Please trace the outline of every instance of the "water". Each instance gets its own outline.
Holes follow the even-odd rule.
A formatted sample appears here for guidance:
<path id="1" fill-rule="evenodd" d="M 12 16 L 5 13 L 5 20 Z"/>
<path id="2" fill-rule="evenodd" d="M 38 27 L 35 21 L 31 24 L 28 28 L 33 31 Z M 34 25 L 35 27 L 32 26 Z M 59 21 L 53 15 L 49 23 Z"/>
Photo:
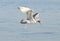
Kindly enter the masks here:
<path id="1" fill-rule="evenodd" d="M 60 0 L 0 0 L 0 41 L 59 41 L 60 39 Z M 25 29 L 24 30 L 25 25 L 20 24 L 19 21 L 20 20 L 23 18 L 24 18 L 25 14 L 24 16 L 23 13 L 19 12 L 20 11 L 16 8 L 19 6 L 24 6 L 29 7 L 34 10 L 36 11 L 34 12 L 38 11 L 36 12 L 40 12 L 40 16 L 41 24 L 28 24 L 27 28 Z"/>

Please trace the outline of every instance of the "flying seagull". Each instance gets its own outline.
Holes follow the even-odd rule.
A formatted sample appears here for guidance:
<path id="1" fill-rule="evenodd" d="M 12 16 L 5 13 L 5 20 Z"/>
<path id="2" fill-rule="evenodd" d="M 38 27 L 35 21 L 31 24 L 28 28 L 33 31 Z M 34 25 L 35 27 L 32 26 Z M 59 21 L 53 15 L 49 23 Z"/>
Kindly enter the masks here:
<path id="1" fill-rule="evenodd" d="M 19 22 L 22 24 L 33 23 L 40 23 L 40 20 L 38 19 L 39 15 L 39 13 L 34 13 L 36 14 L 32 15 L 32 9 L 31 9 L 27 7 L 20 7 L 22 6 L 18 7 L 18 8 L 21 12 L 26 13 L 26 20 L 23 20 L 23 19 Z"/>

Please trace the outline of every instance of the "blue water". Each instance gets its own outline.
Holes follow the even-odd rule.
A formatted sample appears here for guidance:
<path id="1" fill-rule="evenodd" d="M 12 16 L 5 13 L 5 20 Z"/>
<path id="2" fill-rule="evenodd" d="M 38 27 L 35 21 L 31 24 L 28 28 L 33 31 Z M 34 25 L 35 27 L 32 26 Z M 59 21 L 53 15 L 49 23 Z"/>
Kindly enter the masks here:
<path id="1" fill-rule="evenodd" d="M 60 0 L 0 0 L 0 41 L 60 41 Z M 19 22 L 23 17 L 24 19 L 25 14 L 24 16 L 22 12 L 18 12 L 20 11 L 16 8 L 19 6 L 23 6 L 30 7 L 32 9 L 36 12 L 36 11 L 39 12 L 40 12 L 40 16 L 41 24 L 28 24 L 27 29 L 24 29 L 25 25 L 20 24 Z"/>

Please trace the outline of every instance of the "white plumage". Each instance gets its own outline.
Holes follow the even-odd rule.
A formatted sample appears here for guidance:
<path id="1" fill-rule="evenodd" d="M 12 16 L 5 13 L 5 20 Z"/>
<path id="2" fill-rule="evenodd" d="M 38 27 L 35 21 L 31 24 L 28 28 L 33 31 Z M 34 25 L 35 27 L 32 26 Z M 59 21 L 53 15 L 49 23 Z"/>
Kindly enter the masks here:
<path id="1" fill-rule="evenodd" d="M 29 20 L 31 19 L 31 15 L 32 11 L 30 8 L 24 7 L 20 6 L 22 7 L 18 7 L 18 8 L 21 12 L 26 13 L 26 19 Z"/>
<path id="2" fill-rule="evenodd" d="M 29 11 L 31 11 L 31 9 L 27 7 L 23 7 L 21 6 L 17 8 L 21 11 L 21 12 L 26 13 Z"/>

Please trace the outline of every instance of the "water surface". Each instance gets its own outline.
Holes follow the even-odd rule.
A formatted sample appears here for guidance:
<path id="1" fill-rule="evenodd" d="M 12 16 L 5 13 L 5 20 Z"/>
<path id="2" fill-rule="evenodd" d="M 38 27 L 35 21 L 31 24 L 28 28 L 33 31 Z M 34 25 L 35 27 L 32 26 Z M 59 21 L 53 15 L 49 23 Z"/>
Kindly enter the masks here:
<path id="1" fill-rule="evenodd" d="M 59 41 L 60 39 L 60 0 L 0 0 L 0 41 Z M 37 12 L 35 11 L 40 12 L 40 16 L 41 24 L 28 24 L 27 29 L 24 29 L 25 25 L 20 24 L 19 21 L 26 16 L 21 12 L 18 12 L 20 11 L 16 8 L 19 6 L 24 6 L 29 7 L 34 10 L 36 10 L 33 12 Z"/>

